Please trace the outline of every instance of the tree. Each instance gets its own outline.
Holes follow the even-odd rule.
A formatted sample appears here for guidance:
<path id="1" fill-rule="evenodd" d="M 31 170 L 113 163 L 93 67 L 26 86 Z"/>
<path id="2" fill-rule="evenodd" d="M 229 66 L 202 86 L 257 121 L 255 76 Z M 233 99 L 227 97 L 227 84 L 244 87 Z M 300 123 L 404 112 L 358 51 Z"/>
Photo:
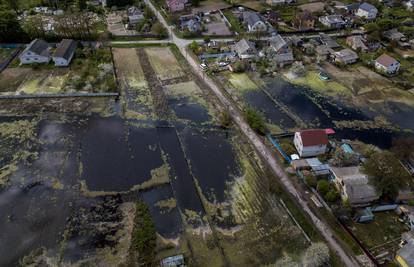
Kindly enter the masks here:
<path id="1" fill-rule="evenodd" d="M 80 10 L 84 10 L 88 7 L 87 6 L 86 0 L 76 0 L 76 7 Z"/>
<path id="2" fill-rule="evenodd" d="M 323 243 L 313 243 L 306 251 L 304 256 L 303 265 L 305 267 L 316 267 L 329 266 L 330 259 L 329 248 Z"/>
<path id="3" fill-rule="evenodd" d="M 323 195 L 326 195 L 324 194 L 328 193 L 330 185 L 328 181 L 326 180 L 321 180 L 317 182 L 317 188 L 316 186 L 317 191 Z"/>
<path id="4" fill-rule="evenodd" d="M 308 186 L 315 188 L 317 184 L 317 180 L 316 177 L 312 175 L 309 175 L 305 177 L 305 181 Z"/>
<path id="5" fill-rule="evenodd" d="M 13 11 L 9 10 L 2 8 L 4 9 L 0 9 L 0 42 L 20 42 L 25 41 L 26 37 L 26 36 L 22 29 L 18 20 L 17 19 L 17 14 Z"/>
<path id="6" fill-rule="evenodd" d="M 414 150 L 414 138 L 406 138 L 402 139 L 392 140 L 392 146 L 391 151 L 400 159 L 406 159 L 410 157 L 413 154 Z"/>
<path id="7" fill-rule="evenodd" d="M 252 129 L 258 133 L 262 135 L 264 135 L 266 132 L 266 127 L 263 114 L 258 111 L 252 107 L 247 107 L 244 112 L 244 115 L 247 122 Z"/>
<path id="8" fill-rule="evenodd" d="M 396 198 L 398 194 L 398 190 L 411 186 L 412 184 L 411 178 L 409 174 L 402 166 L 399 160 L 392 153 L 388 151 L 382 152 L 374 152 L 367 161 L 363 165 L 364 172 L 368 175 L 370 182 L 376 189 L 378 193 L 385 197 L 392 199 Z"/>
<path id="9" fill-rule="evenodd" d="M 220 117 L 220 123 L 221 127 L 225 128 L 229 128 L 232 122 L 232 119 L 228 111 L 224 111 L 224 113 L 223 111 Z"/>
<path id="10" fill-rule="evenodd" d="M 335 150 L 334 155 L 332 161 L 332 165 L 339 167 L 345 167 L 358 165 L 359 161 L 359 156 L 355 153 L 348 153 L 344 151 L 340 148 L 339 147 Z"/>
<path id="11" fill-rule="evenodd" d="M 324 196 L 325 200 L 329 202 L 334 202 L 340 197 L 338 192 L 333 188 L 331 188 Z"/>
<path id="12" fill-rule="evenodd" d="M 200 0 L 191 0 L 191 2 L 192 6 L 196 6 L 195 7 L 199 6 L 200 2 Z"/>
<path id="13" fill-rule="evenodd" d="M 163 37 L 167 36 L 167 31 L 160 22 L 156 22 L 156 24 L 155 22 L 151 28 L 151 31 L 155 34 L 159 36 Z"/>
<path id="14" fill-rule="evenodd" d="M 193 53 L 198 54 L 200 48 L 199 44 L 195 41 L 194 41 L 190 44 L 189 48 L 190 46 L 191 51 L 193 51 Z"/>

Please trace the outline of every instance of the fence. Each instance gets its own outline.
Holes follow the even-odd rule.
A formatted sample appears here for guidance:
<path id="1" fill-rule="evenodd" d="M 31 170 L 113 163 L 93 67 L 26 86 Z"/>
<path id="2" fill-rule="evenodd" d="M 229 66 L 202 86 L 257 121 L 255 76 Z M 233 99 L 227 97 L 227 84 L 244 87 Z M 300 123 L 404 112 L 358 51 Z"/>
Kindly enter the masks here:
<path id="1" fill-rule="evenodd" d="M 0 100 L 15 99 L 30 99 L 49 98 L 63 98 L 84 97 L 114 97 L 118 98 L 119 97 L 119 93 L 70 93 L 66 94 L 41 94 L 21 95 L 0 95 Z"/>

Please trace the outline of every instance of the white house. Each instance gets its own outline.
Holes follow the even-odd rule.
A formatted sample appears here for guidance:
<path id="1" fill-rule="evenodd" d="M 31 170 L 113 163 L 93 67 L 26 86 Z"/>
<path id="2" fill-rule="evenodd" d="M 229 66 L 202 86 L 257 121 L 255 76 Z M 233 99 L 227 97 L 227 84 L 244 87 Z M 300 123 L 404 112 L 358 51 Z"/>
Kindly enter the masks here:
<path id="1" fill-rule="evenodd" d="M 398 72 L 399 68 L 400 68 L 400 64 L 397 60 L 392 57 L 387 55 L 388 54 L 383 54 L 375 60 L 375 68 L 380 71 L 390 74 Z"/>
<path id="2" fill-rule="evenodd" d="M 358 8 L 356 13 L 354 14 L 357 16 L 361 18 L 370 19 L 368 20 L 374 19 L 376 18 L 378 11 L 376 7 L 368 3 L 362 3 Z"/>
<path id="3" fill-rule="evenodd" d="M 249 32 L 259 32 L 259 31 L 263 32 L 267 30 L 267 25 L 266 27 L 265 21 L 264 23 L 256 12 L 255 12 L 248 11 L 243 13 L 243 21 L 245 22 Z"/>
<path id="4" fill-rule="evenodd" d="M 298 152 L 301 157 L 311 157 L 323 154 L 326 152 L 328 143 L 328 138 L 325 130 L 319 129 L 312 130 L 306 130 L 295 133 L 294 138 L 294 144 Z"/>
<path id="5" fill-rule="evenodd" d="M 50 47 L 48 43 L 44 41 L 39 39 L 35 39 L 27 46 L 19 56 L 19 58 L 22 64 L 45 63 L 49 63 L 51 59 L 50 48 Z"/>
<path id="6" fill-rule="evenodd" d="M 55 66 L 60 66 L 65 67 L 69 65 L 75 53 L 77 44 L 76 41 L 69 39 L 64 39 L 57 45 L 57 49 L 56 49 L 54 54 L 53 55 L 53 60 L 55 64 Z"/>

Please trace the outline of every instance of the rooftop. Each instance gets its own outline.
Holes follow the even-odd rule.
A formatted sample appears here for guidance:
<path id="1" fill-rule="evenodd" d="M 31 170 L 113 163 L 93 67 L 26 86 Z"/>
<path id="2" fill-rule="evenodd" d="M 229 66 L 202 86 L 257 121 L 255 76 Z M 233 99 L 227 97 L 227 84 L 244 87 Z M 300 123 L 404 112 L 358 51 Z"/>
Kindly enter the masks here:
<path id="1" fill-rule="evenodd" d="M 399 62 L 398 61 L 392 57 L 386 54 L 382 54 L 381 56 L 376 59 L 376 62 L 382 65 L 383 66 L 388 67 L 395 63 Z"/>
<path id="2" fill-rule="evenodd" d="M 313 129 L 311 130 L 306 130 L 299 132 L 302 140 L 303 146 L 327 145 L 328 144 L 328 140 L 327 135 L 325 130 L 317 129 Z"/>

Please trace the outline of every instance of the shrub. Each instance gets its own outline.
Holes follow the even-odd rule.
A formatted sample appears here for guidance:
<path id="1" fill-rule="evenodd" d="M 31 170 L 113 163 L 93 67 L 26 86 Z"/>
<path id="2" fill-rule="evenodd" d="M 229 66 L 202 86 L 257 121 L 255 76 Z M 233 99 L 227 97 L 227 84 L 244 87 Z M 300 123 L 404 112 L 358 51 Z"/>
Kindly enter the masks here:
<path id="1" fill-rule="evenodd" d="M 133 248 L 137 250 L 139 255 L 140 261 L 143 266 L 147 266 L 151 264 L 154 260 L 155 256 L 156 238 L 156 233 L 155 226 L 152 220 L 148 207 L 145 203 L 139 202 L 136 205 L 136 212 L 134 224 L 134 229 L 132 235 L 132 244 Z"/>
<path id="2" fill-rule="evenodd" d="M 244 115 L 247 122 L 252 129 L 258 133 L 262 135 L 264 135 L 266 132 L 266 128 L 264 119 L 263 114 L 258 111 L 252 107 L 247 107 L 244 112 Z"/>
<path id="3" fill-rule="evenodd" d="M 305 181 L 308 186 L 315 188 L 317 186 L 317 182 L 316 177 L 312 176 L 313 175 L 309 175 L 305 177 Z"/>
<path id="4" fill-rule="evenodd" d="M 326 201 L 330 202 L 334 202 L 338 200 L 339 198 L 339 194 L 335 189 L 331 189 L 325 194 L 324 199 L 325 197 Z"/>
<path id="5" fill-rule="evenodd" d="M 329 190 L 329 186 L 330 186 L 328 181 L 326 180 L 321 180 L 317 182 L 317 191 L 323 195 L 325 195 Z"/>

